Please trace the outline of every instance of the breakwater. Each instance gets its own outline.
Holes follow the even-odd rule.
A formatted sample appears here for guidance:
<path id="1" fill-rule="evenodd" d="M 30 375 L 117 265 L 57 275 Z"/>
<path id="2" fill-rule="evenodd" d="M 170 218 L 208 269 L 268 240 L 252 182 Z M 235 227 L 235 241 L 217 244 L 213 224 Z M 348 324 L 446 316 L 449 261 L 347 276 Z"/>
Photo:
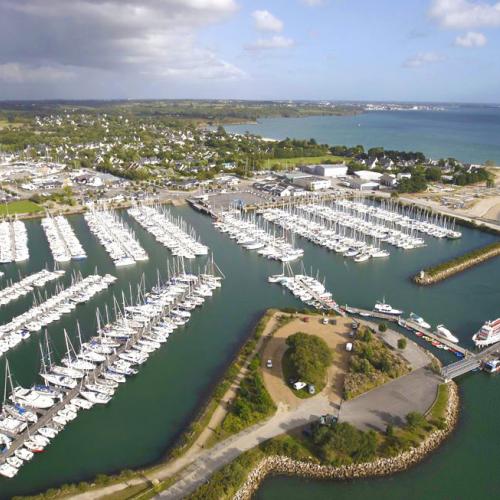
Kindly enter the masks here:
<path id="1" fill-rule="evenodd" d="M 500 255 L 500 241 L 499 241 L 471 251 L 463 255 L 429 268 L 423 270 L 412 278 L 413 282 L 419 285 L 431 285 L 448 278 L 452 276 L 484 262 L 490 259 Z"/>
<path id="2" fill-rule="evenodd" d="M 270 456 L 263 459 L 249 474 L 246 481 L 234 495 L 233 500 L 250 500 L 262 481 L 269 475 L 294 475 L 312 479 L 335 480 L 341 480 L 385 476 L 408 469 L 421 461 L 430 453 L 439 447 L 442 442 L 451 434 L 458 420 L 459 406 L 458 386 L 450 382 L 449 387 L 447 406 L 444 419 L 445 425 L 443 429 L 438 429 L 430 433 L 420 445 L 391 458 L 379 458 L 373 461 L 365 463 L 340 466 L 339 467 L 320 465 L 315 463 L 298 461 L 285 456 Z"/>

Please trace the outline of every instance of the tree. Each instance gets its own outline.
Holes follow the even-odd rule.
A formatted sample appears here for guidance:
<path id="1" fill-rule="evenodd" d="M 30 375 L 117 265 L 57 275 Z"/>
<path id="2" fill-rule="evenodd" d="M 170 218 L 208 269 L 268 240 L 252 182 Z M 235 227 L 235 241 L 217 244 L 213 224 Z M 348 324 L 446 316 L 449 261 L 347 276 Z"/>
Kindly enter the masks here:
<path id="1" fill-rule="evenodd" d="M 305 382 L 317 385 L 323 384 L 325 379 L 326 369 L 332 362 L 332 355 L 330 349 L 324 340 L 314 335 L 310 335 L 300 332 L 287 338 L 286 343 L 289 349 L 286 354 L 290 362 L 292 372 L 294 377 Z"/>
<path id="2" fill-rule="evenodd" d="M 385 323 L 381 323 L 380 325 L 379 323 L 378 330 L 383 333 L 384 332 L 387 330 L 387 325 Z"/>
<path id="3" fill-rule="evenodd" d="M 405 338 L 400 338 L 397 343 L 398 349 L 404 350 L 406 348 L 407 344 L 407 339 Z"/>
<path id="4" fill-rule="evenodd" d="M 382 147 L 373 147 L 368 150 L 368 156 L 373 157 L 383 157 L 384 155 L 384 148 Z"/>
<path id="5" fill-rule="evenodd" d="M 438 167 L 430 167 L 426 169 L 425 174 L 425 178 L 430 181 L 439 181 L 441 178 L 442 174 L 442 170 Z"/>

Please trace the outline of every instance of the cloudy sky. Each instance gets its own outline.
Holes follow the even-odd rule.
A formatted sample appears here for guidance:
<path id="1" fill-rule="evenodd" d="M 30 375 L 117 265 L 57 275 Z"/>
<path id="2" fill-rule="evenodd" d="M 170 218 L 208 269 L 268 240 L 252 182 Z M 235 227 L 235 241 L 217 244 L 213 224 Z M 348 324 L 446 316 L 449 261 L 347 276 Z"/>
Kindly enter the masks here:
<path id="1" fill-rule="evenodd" d="M 202 98 L 384 100 L 500 102 L 500 1 L 484 0 L 0 0 L 0 99 L 63 98 Z"/>

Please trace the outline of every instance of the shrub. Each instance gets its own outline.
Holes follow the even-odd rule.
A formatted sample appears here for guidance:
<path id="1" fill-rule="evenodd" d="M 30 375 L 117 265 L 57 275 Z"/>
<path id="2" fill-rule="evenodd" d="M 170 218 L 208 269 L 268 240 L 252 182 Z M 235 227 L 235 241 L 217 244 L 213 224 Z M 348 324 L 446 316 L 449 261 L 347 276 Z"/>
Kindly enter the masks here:
<path id="1" fill-rule="evenodd" d="M 412 430 L 416 430 L 423 427 L 427 424 L 427 422 L 425 418 L 421 413 L 415 412 L 411 412 L 407 414 L 406 419 L 408 427 Z"/>
<path id="2" fill-rule="evenodd" d="M 384 332 L 387 330 L 387 325 L 385 323 L 381 323 L 380 325 L 379 323 L 378 330 L 383 333 Z"/>
<path id="3" fill-rule="evenodd" d="M 312 440 L 318 449 L 319 454 L 323 461 L 334 465 L 367 462 L 375 457 L 377 449 L 377 437 L 374 431 L 363 432 L 357 429 L 349 423 L 344 422 L 335 424 L 332 427 L 316 424 L 313 428 Z"/>
<path id="4" fill-rule="evenodd" d="M 406 348 L 407 344 L 407 339 L 405 338 L 400 338 L 397 343 L 398 349 L 403 350 Z"/>
<path id="5" fill-rule="evenodd" d="M 254 358 L 249 366 L 248 373 L 242 381 L 228 413 L 221 424 L 222 432 L 228 435 L 235 433 L 255 423 L 273 413 L 276 407 L 265 387 L 259 369 L 260 363 L 258 358 Z"/>
<path id="6" fill-rule="evenodd" d="M 314 335 L 310 335 L 300 332 L 288 337 L 286 342 L 288 347 L 287 355 L 290 363 L 290 367 L 293 377 L 302 381 L 319 386 L 324 384 L 327 367 L 332 363 L 332 354 L 329 347 L 324 340 Z"/>
<path id="7" fill-rule="evenodd" d="M 408 372 L 408 368 L 403 359 L 393 353 L 380 339 L 373 335 L 368 328 L 364 327 L 358 331 L 353 344 L 353 351 L 349 360 L 349 371 L 345 377 L 344 388 L 344 397 L 348 399 L 352 398 L 384 383 L 391 379 L 398 377 Z"/>

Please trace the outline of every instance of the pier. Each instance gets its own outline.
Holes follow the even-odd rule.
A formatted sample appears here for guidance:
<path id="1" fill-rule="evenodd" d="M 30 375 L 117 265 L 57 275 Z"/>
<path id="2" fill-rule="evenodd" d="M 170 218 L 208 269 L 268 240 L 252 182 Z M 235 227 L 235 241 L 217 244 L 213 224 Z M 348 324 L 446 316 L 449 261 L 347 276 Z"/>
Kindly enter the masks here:
<path id="1" fill-rule="evenodd" d="M 324 309 L 329 310 L 333 310 L 338 314 L 342 316 L 346 316 L 345 311 L 332 299 L 325 299 L 321 297 L 321 295 L 314 290 L 302 279 L 298 279 L 303 287 L 306 289 L 308 293 L 313 296 L 314 300 L 320 303 Z"/>
<path id="2" fill-rule="evenodd" d="M 203 201 L 192 198 L 188 198 L 187 201 L 191 207 L 200 212 L 213 218 L 216 218 L 216 213 L 211 208 L 208 204 L 204 203 Z"/>
<path id="3" fill-rule="evenodd" d="M 422 333 L 426 336 L 437 342 L 444 345 L 453 351 L 459 352 L 465 357 L 473 356 L 473 353 L 466 349 L 446 339 L 431 332 L 430 330 L 423 328 L 417 324 L 409 320 L 403 320 L 400 316 L 388 314 L 347 306 L 345 306 L 345 310 L 350 313 L 366 317 L 371 317 L 397 323 L 400 326 L 408 330 Z"/>
<path id="4" fill-rule="evenodd" d="M 408 330 L 416 332 L 420 332 L 434 341 L 444 345 L 451 350 L 462 354 L 464 358 L 443 367 L 441 371 L 441 375 L 445 381 L 449 381 L 459 376 L 478 369 L 489 359 L 495 355 L 500 356 L 500 342 L 478 352 L 473 352 L 461 346 L 431 332 L 430 330 L 423 328 L 410 320 L 405 320 L 395 315 L 391 315 L 348 306 L 345 306 L 345 310 L 349 313 L 359 315 L 363 317 L 370 317 L 398 323 L 398 325 Z"/>
<path id="5" fill-rule="evenodd" d="M 169 310 L 176 307 L 179 303 L 183 301 L 188 292 L 185 292 L 178 296 L 174 303 L 164 306 L 161 313 L 151 319 L 148 324 L 138 329 L 124 344 L 119 347 L 100 364 L 93 370 L 87 373 L 78 386 L 73 389 L 61 389 L 62 399 L 50 408 L 46 410 L 37 409 L 24 405 L 26 409 L 37 413 L 39 419 L 34 423 L 28 423 L 27 429 L 19 434 L 14 434 L 7 431 L 0 431 L 4 434 L 7 435 L 12 439 L 12 443 L 0 456 L 0 465 L 6 462 L 7 458 L 13 455 L 17 449 L 22 447 L 27 440 L 41 428 L 50 423 L 57 413 L 68 405 L 74 398 L 78 397 L 85 384 L 93 382 L 117 360 L 121 354 L 128 350 L 139 341 L 142 337 L 150 332 L 162 319 Z M 58 429 L 62 430 L 60 424 L 54 424 Z"/>

